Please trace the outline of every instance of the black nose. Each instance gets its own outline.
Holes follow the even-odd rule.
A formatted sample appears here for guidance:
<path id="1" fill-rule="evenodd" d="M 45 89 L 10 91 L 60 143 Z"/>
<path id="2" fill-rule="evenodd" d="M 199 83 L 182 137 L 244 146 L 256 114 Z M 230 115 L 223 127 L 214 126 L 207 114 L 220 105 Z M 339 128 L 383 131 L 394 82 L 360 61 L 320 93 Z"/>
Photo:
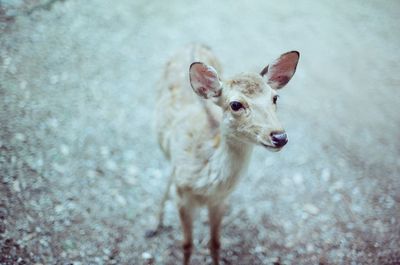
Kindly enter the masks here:
<path id="1" fill-rule="evenodd" d="M 271 138 L 272 145 L 273 143 L 275 147 L 282 147 L 288 142 L 287 135 L 285 132 L 279 131 L 275 131 L 270 134 Z"/>

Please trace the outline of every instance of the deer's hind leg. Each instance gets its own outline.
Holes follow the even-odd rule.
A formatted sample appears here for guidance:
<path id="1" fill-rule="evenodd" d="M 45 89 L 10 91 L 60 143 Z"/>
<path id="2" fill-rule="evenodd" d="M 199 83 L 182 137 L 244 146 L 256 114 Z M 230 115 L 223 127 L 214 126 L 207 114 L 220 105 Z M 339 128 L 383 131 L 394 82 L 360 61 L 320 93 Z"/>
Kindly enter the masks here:
<path id="1" fill-rule="evenodd" d="M 146 232 L 145 236 L 148 238 L 155 236 L 162 230 L 164 226 L 163 222 L 164 218 L 165 204 L 169 197 L 169 195 L 171 187 L 174 177 L 175 173 L 175 169 L 172 169 L 172 171 L 168 179 L 167 187 L 166 188 L 163 195 L 158 212 L 158 224 L 156 228 L 157 229 L 146 231 Z"/>

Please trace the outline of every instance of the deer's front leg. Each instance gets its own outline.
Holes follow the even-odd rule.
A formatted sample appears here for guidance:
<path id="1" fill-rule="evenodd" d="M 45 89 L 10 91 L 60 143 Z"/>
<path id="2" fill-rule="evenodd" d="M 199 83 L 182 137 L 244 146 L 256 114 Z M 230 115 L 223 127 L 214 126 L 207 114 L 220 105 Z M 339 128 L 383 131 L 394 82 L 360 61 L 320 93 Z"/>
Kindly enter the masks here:
<path id="1" fill-rule="evenodd" d="M 182 228 L 183 232 L 183 244 L 182 244 L 184 256 L 183 264 L 188 265 L 190 261 L 191 253 L 192 255 L 193 243 L 192 231 L 193 225 L 193 216 L 194 212 L 192 207 L 187 203 L 184 204 L 180 203 L 178 207 L 179 207 L 179 214 Z"/>
<path id="2" fill-rule="evenodd" d="M 220 232 L 222 219 L 224 214 L 224 210 L 225 208 L 223 203 L 218 204 L 214 205 L 209 205 L 208 208 L 209 217 L 210 229 L 210 245 L 209 243 L 210 251 L 213 262 L 214 265 L 218 265 L 219 263 L 220 240 Z"/>

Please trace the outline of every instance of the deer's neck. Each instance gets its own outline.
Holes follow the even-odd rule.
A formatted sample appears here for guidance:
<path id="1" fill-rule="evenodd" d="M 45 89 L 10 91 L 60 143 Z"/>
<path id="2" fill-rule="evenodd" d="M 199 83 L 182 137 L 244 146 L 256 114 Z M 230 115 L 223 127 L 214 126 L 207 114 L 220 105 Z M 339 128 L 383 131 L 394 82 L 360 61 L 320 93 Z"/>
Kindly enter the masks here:
<path id="1" fill-rule="evenodd" d="M 245 169 L 248 162 L 250 158 L 252 151 L 252 144 L 242 142 L 230 137 L 222 136 L 220 145 L 216 151 L 216 156 L 217 154 L 219 160 L 230 167 L 233 170 L 241 170 Z"/>
<path id="2" fill-rule="evenodd" d="M 252 144 L 242 142 L 235 139 L 231 137 L 225 135 L 221 135 L 221 140 L 220 144 L 216 150 L 210 162 L 210 166 L 212 170 L 213 174 L 213 181 L 216 185 L 218 189 L 222 189 L 228 192 L 235 186 L 241 174 L 243 174 L 247 168 L 251 155 L 253 147 Z"/>

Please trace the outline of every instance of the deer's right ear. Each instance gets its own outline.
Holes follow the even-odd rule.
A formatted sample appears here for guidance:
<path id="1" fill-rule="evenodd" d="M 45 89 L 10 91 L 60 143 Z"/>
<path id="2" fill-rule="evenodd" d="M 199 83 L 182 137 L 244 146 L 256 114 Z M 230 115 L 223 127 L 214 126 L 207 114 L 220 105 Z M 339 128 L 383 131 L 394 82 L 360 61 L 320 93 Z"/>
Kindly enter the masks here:
<path id="1" fill-rule="evenodd" d="M 189 73 L 190 79 L 190 83 L 192 88 L 196 94 L 204 98 L 217 97 L 221 95 L 222 85 L 219 78 L 216 70 L 212 67 L 200 62 L 195 62 L 190 65 Z"/>
<path id="2" fill-rule="evenodd" d="M 288 83 L 295 73 L 296 69 L 299 59 L 300 54 L 296 51 L 292 51 L 283 54 L 275 61 L 271 64 L 267 66 L 262 70 L 260 74 L 265 78 L 270 87 L 274 89 L 279 89 L 283 87 Z"/>

